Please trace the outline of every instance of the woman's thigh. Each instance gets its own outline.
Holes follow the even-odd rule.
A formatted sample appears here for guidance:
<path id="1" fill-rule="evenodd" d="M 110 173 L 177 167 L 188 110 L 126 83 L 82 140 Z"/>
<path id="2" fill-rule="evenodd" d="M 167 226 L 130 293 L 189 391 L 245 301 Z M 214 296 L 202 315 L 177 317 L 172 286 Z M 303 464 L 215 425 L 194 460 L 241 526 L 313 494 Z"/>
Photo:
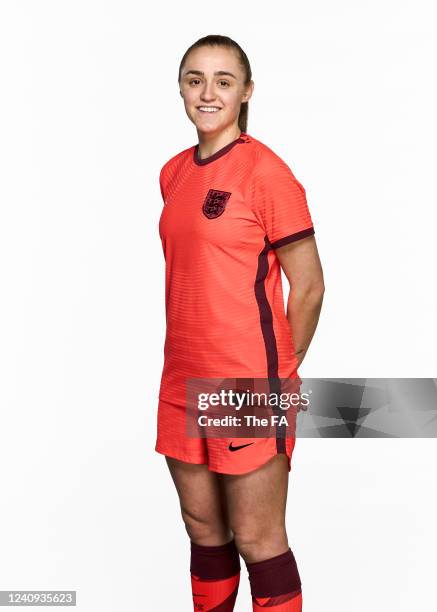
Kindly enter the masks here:
<path id="1" fill-rule="evenodd" d="M 226 505 L 223 498 L 224 493 L 217 473 L 211 472 L 206 464 L 191 464 L 166 456 L 166 461 L 168 466 L 179 497 L 182 516 L 190 539 L 199 545 L 218 546 L 227 543 L 232 537 L 229 524 Z"/>
<path id="2" fill-rule="evenodd" d="M 254 562 L 280 554 L 286 551 L 288 546 L 285 524 L 285 518 L 289 476 L 287 455 L 280 454 L 273 457 L 259 468 L 246 474 L 238 475 L 221 474 L 220 479 L 223 485 L 230 527 L 234 533 L 237 545 L 243 557 L 249 562 Z"/>

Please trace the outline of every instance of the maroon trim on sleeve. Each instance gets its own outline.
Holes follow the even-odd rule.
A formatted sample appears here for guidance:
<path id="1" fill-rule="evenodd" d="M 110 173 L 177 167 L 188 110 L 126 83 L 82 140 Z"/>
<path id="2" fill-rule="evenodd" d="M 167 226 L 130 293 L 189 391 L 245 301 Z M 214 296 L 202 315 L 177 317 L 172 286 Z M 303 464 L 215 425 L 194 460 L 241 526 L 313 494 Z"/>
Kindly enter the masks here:
<path id="1" fill-rule="evenodd" d="M 217 151 L 213 154 L 203 159 L 198 157 L 199 144 L 196 144 L 193 151 L 193 160 L 195 164 L 201 166 L 209 163 L 219 158 L 225 154 L 238 143 L 243 143 L 247 141 L 245 137 L 245 133 L 243 131 L 239 137 L 235 140 L 229 143 Z"/>
<path id="2" fill-rule="evenodd" d="M 271 244 L 271 248 L 275 249 L 290 243 L 311 235 L 316 234 L 313 225 L 311 227 L 282 238 L 272 243 Z"/>

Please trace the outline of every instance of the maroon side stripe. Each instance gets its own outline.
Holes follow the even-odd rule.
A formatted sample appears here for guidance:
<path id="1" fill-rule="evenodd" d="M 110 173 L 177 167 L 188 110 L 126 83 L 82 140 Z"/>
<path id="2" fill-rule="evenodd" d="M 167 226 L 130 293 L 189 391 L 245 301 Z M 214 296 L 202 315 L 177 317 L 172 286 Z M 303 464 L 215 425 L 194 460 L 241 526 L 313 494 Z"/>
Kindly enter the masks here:
<path id="1" fill-rule="evenodd" d="M 265 280 L 267 276 L 269 268 L 268 261 L 268 253 L 271 248 L 271 244 L 267 236 L 264 237 L 265 245 L 258 257 L 258 265 L 256 278 L 254 288 L 260 316 L 260 322 L 265 346 L 267 362 L 267 376 L 269 380 L 270 393 L 280 392 L 280 382 L 278 378 L 278 356 L 276 340 L 273 325 L 273 317 L 271 307 L 268 301 L 265 289 Z M 284 433 L 282 436 L 278 435 L 281 429 L 285 431 L 284 427 L 276 425 L 276 443 L 277 453 L 286 453 L 286 447 Z M 280 414 L 280 408 L 278 412 L 274 409 L 275 413 Z"/>
<path id="2" fill-rule="evenodd" d="M 308 236 L 314 234 L 314 226 L 288 236 L 271 243 L 266 235 L 264 238 L 265 245 L 258 257 L 258 264 L 256 278 L 254 288 L 260 316 L 260 322 L 265 346 L 267 362 L 267 376 L 269 380 L 270 393 L 281 393 L 281 382 L 278 377 L 278 356 L 276 339 L 274 334 L 272 310 L 268 301 L 265 289 L 265 280 L 269 271 L 268 258 L 268 253 L 272 248 L 275 249 Z M 286 425 L 276 425 L 276 445 L 278 453 L 286 453 Z M 273 407 L 274 413 L 280 416 L 282 412 L 280 408 Z"/>
<path id="3" fill-rule="evenodd" d="M 268 379 L 278 377 L 278 357 L 276 341 L 273 328 L 273 320 L 272 311 L 266 295 L 265 286 L 265 280 L 267 276 L 269 268 L 268 261 L 268 252 L 272 248 L 267 236 L 264 237 L 265 245 L 258 257 L 258 265 L 254 289 L 259 310 L 261 327 L 266 351 L 268 370 Z"/>

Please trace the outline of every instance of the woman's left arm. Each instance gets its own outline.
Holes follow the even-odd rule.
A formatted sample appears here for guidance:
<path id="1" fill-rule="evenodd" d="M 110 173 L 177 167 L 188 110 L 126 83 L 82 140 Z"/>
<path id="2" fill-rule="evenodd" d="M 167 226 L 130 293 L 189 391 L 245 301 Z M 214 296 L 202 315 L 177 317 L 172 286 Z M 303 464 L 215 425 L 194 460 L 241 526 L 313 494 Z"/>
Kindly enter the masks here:
<path id="1" fill-rule="evenodd" d="M 292 333 L 296 356 L 300 365 L 307 351 L 316 329 L 321 311 L 325 287 L 322 268 L 314 235 L 312 235 L 280 247 L 275 250 L 282 268 L 288 280 L 290 287 L 287 305 L 287 317 Z"/>

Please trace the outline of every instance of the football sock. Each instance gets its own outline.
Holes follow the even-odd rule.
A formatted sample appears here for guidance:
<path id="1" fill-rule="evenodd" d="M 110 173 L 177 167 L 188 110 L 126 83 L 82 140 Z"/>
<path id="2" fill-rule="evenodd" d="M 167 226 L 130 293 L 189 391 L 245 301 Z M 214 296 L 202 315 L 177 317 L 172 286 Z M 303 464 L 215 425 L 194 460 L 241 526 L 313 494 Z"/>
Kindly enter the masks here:
<path id="1" fill-rule="evenodd" d="M 217 546 L 202 546 L 191 542 L 191 561 L 190 566 L 193 601 L 194 610 L 198 612 L 233 612 L 240 580 L 240 560 L 238 551 L 235 545 L 235 541 L 231 540 L 228 544 Z"/>
<path id="2" fill-rule="evenodd" d="M 302 595 L 300 578 L 294 556 L 290 548 L 287 552 L 261 562 L 245 563 L 248 571 L 252 598 L 253 612 L 293 612 L 302 612 Z"/>

